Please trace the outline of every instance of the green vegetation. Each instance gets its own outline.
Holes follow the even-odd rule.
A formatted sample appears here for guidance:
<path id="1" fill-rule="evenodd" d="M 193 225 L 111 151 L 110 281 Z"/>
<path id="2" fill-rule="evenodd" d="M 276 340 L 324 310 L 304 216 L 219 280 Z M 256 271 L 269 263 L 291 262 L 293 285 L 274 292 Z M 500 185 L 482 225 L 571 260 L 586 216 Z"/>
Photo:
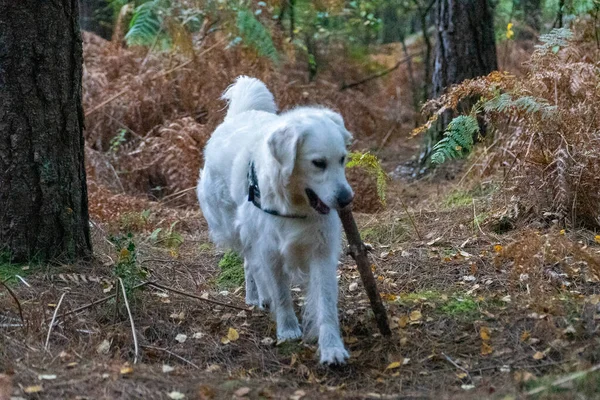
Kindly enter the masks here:
<path id="1" fill-rule="evenodd" d="M 217 284 L 219 288 L 228 289 L 243 285 L 245 280 L 243 259 L 234 252 L 233 251 L 229 251 L 223 255 L 223 256 L 219 263 L 219 266 L 221 270 L 217 280 Z"/>

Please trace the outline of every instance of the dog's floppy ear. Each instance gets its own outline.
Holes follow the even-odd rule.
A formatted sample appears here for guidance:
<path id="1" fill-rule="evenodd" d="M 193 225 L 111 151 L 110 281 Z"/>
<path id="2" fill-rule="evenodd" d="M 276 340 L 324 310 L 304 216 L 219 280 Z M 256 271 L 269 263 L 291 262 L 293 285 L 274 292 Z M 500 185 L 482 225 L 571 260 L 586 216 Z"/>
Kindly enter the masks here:
<path id="1" fill-rule="evenodd" d="M 352 135 L 346 128 L 342 116 L 338 113 L 328 109 L 323 110 L 327 116 L 339 127 L 344 140 L 345 145 L 348 146 L 350 145 L 353 139 Z"/>
<path id="2" fill-rule="evenodd" d="M 267 142 L 271 154 L 280 165 L 280 170 L 282 178 L 287 182 L 293 171 L 295 164 L 297 152 L 301 136 L 297 129 L 289 125 L 282 125 L 272 132 Z"/>

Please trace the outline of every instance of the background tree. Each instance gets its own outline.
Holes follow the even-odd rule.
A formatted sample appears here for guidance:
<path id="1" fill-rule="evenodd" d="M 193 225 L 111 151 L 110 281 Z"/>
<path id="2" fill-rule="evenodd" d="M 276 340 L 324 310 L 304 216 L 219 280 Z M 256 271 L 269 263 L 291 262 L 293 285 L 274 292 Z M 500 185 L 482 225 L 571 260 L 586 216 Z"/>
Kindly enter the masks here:
<path id="1" fill-rule="evenodd" d="M 81 101 L 82 79 L 82 45 L 78 17 L 78 0 L 58 0 L 50 2 L 31 0 L 5 1 L 0 3 L 0 252 L 9 254 L 14 261 L 25 261 L 30 259 L 75 258 L 89 255 L 91 251 L 89 230 L 86 176 L 84 165 L 83 115 Z"/>
<path id="2" fill-rule="evenodd" d="M 435 12 L 436 35 L 434 69 L 432 80 L 432 97 L 439 97 L 450 86 L 471 78 L 486 75 L 498 68 L 496 52 L 493 9 L 488 0 L 438 0 L 436 5 Z M 420 156 L 421 164 L 428 162 L 432 146 L 442 139 L 444 130 L 452 118 L 452 113 L 450 110 L 440 117 L 437 124 L 427 138 L 425 150 Z M 465 102 L 464 107 L 470 107 Z"/>

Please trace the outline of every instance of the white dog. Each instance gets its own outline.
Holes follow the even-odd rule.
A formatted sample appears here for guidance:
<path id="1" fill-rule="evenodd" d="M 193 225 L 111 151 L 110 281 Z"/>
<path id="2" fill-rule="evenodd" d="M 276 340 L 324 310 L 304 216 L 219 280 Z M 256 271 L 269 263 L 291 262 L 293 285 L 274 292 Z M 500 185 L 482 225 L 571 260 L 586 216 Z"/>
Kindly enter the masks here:
<path id="1" fill-rule="evenodd" d="M 215 130 L 205 149 L 205 166 L 201 172 L 197 192 L 201 208 L 209 226 L 211 237 L 219 246 L 233 249 L 243 256 L 246 281 L 246 303 L 264 308 L 269 305 L 277 325 L 277 336 L 280 341 L 300 339 L 302 333 L 293 307 L 290 284 L 295 279 L 306 285 L 307 295 L 303 318 L 304 339 L 318 339 L 321 363 L 342 364 L 349 356 L 341 340 L 337 309 L 338 292 L 336 270 L 341 249 L 341 224 L 335 209 L 343 208 L 351 202 L 354 195 L 345 176 L 346 148 L 351 139 L 340 115 L 328 109 L 316 107 L 300 107 L 278 115 L 273 96 L 263 83 L 256 79 L 242 76 L 222 95 L 229 105 L 224 122 Z"/>

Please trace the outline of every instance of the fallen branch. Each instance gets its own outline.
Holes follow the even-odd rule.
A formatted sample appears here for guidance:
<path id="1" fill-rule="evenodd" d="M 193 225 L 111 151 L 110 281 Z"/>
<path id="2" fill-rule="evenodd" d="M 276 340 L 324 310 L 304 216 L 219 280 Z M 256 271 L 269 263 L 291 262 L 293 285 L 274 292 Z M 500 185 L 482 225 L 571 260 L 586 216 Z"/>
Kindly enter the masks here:
<path id="1" fill-rule="evenodd" d="M 150 285 L 157 288 L 169 291 L 185 296 L 207 302 L 222 306 L 250 312 L 251 310 L 247 308 L 224 303 L 218 301 L 205 298 L 195 295 L 173 288 L 166 286 L 153 282 L 150 283 Z"/>
<path id="2" fill-rule="evenodd" d="M 61 315 L 61 317 L 63 317 L 82 311 L 92 307 L 96 305 L 101 304 L 117 296 L 115 295 L 117 294 L 113 294 L 97 300 L 92 302 L 85 305 L 69 311 Z M 152 282 L 148 281 L 139 284 L 133 287 L 132 288 L 132 289 L 136 289 L 142 287 L 151 283 Z"/>
<path id="3" fill-rule="evenodd" d="M 5 287 L 8 292 L 15 302 L 17 306 L 20 318 L 23 325 L 25 328 L 25 322 L 21 305 L 18 299 L 14 293 L 6 283 L 4 283 L 8 281 L 8 277 L 5 281 L 0 281 L 0 285 L 1 283 L 3 287 Z"/>
<path id="4" fill-rule="evenodd" d="M 128 314 L 130 322 L 132 333 L 134 344 L 134 364 L 136 364 L 138 358 L 139 350 L 136 332 L 134 323 L 132 315 L 128 301 L 125 288 L 122 279 L 118 278 L 119 285 L 122 291 L 123 301 L 126 307 Z"/>
<path id="5" fill-rule="evenodd" d="M 361 238 L 351 210 L 351 205 L 339 211 L 339 215 L 349 244 L 349 253 L 355 261 L 372 308 L 379 329 L 382 335 L 387 337 L 391 335 L 391 331 L 389 325 L 386 311 L 380 296 L 371 268 L 366 247 Z"/>
<path id="6" fill-rule="evenodd" d="M 192 362 L 177 354 L 172 352 L 167 349 L 148 345 L 142 345 L 141 347 L 165 352 L 192 366 L 197 369 L 200 369 L 200 367 Z"/>
<path id="7" fill-rule="evenodd" d="M 53 327 L 60 307 L 64 298 L 66 294 L 66 292 L 61 295 L 61 296 L 57 305 L 54 311 L 52 319 L 50 324 L 49 327 L 44 347 L 46 351 L 48 348 L 50 338 Z"/>
<path id="8" fill-rule="evenodd" d="M 344 90 L 358 86 L 375 79 L 379 78 L 388 74 L 399 68 L 403 63 L 407 62 L 418 55 L 414 54 L 414 55 L 410 55 L 399 61 L 392 67 L 383 71 L 379 72 L 354 83 L 346 84 L 345 83 L 340 87 L 340 91 L 344 91 Z"/>

